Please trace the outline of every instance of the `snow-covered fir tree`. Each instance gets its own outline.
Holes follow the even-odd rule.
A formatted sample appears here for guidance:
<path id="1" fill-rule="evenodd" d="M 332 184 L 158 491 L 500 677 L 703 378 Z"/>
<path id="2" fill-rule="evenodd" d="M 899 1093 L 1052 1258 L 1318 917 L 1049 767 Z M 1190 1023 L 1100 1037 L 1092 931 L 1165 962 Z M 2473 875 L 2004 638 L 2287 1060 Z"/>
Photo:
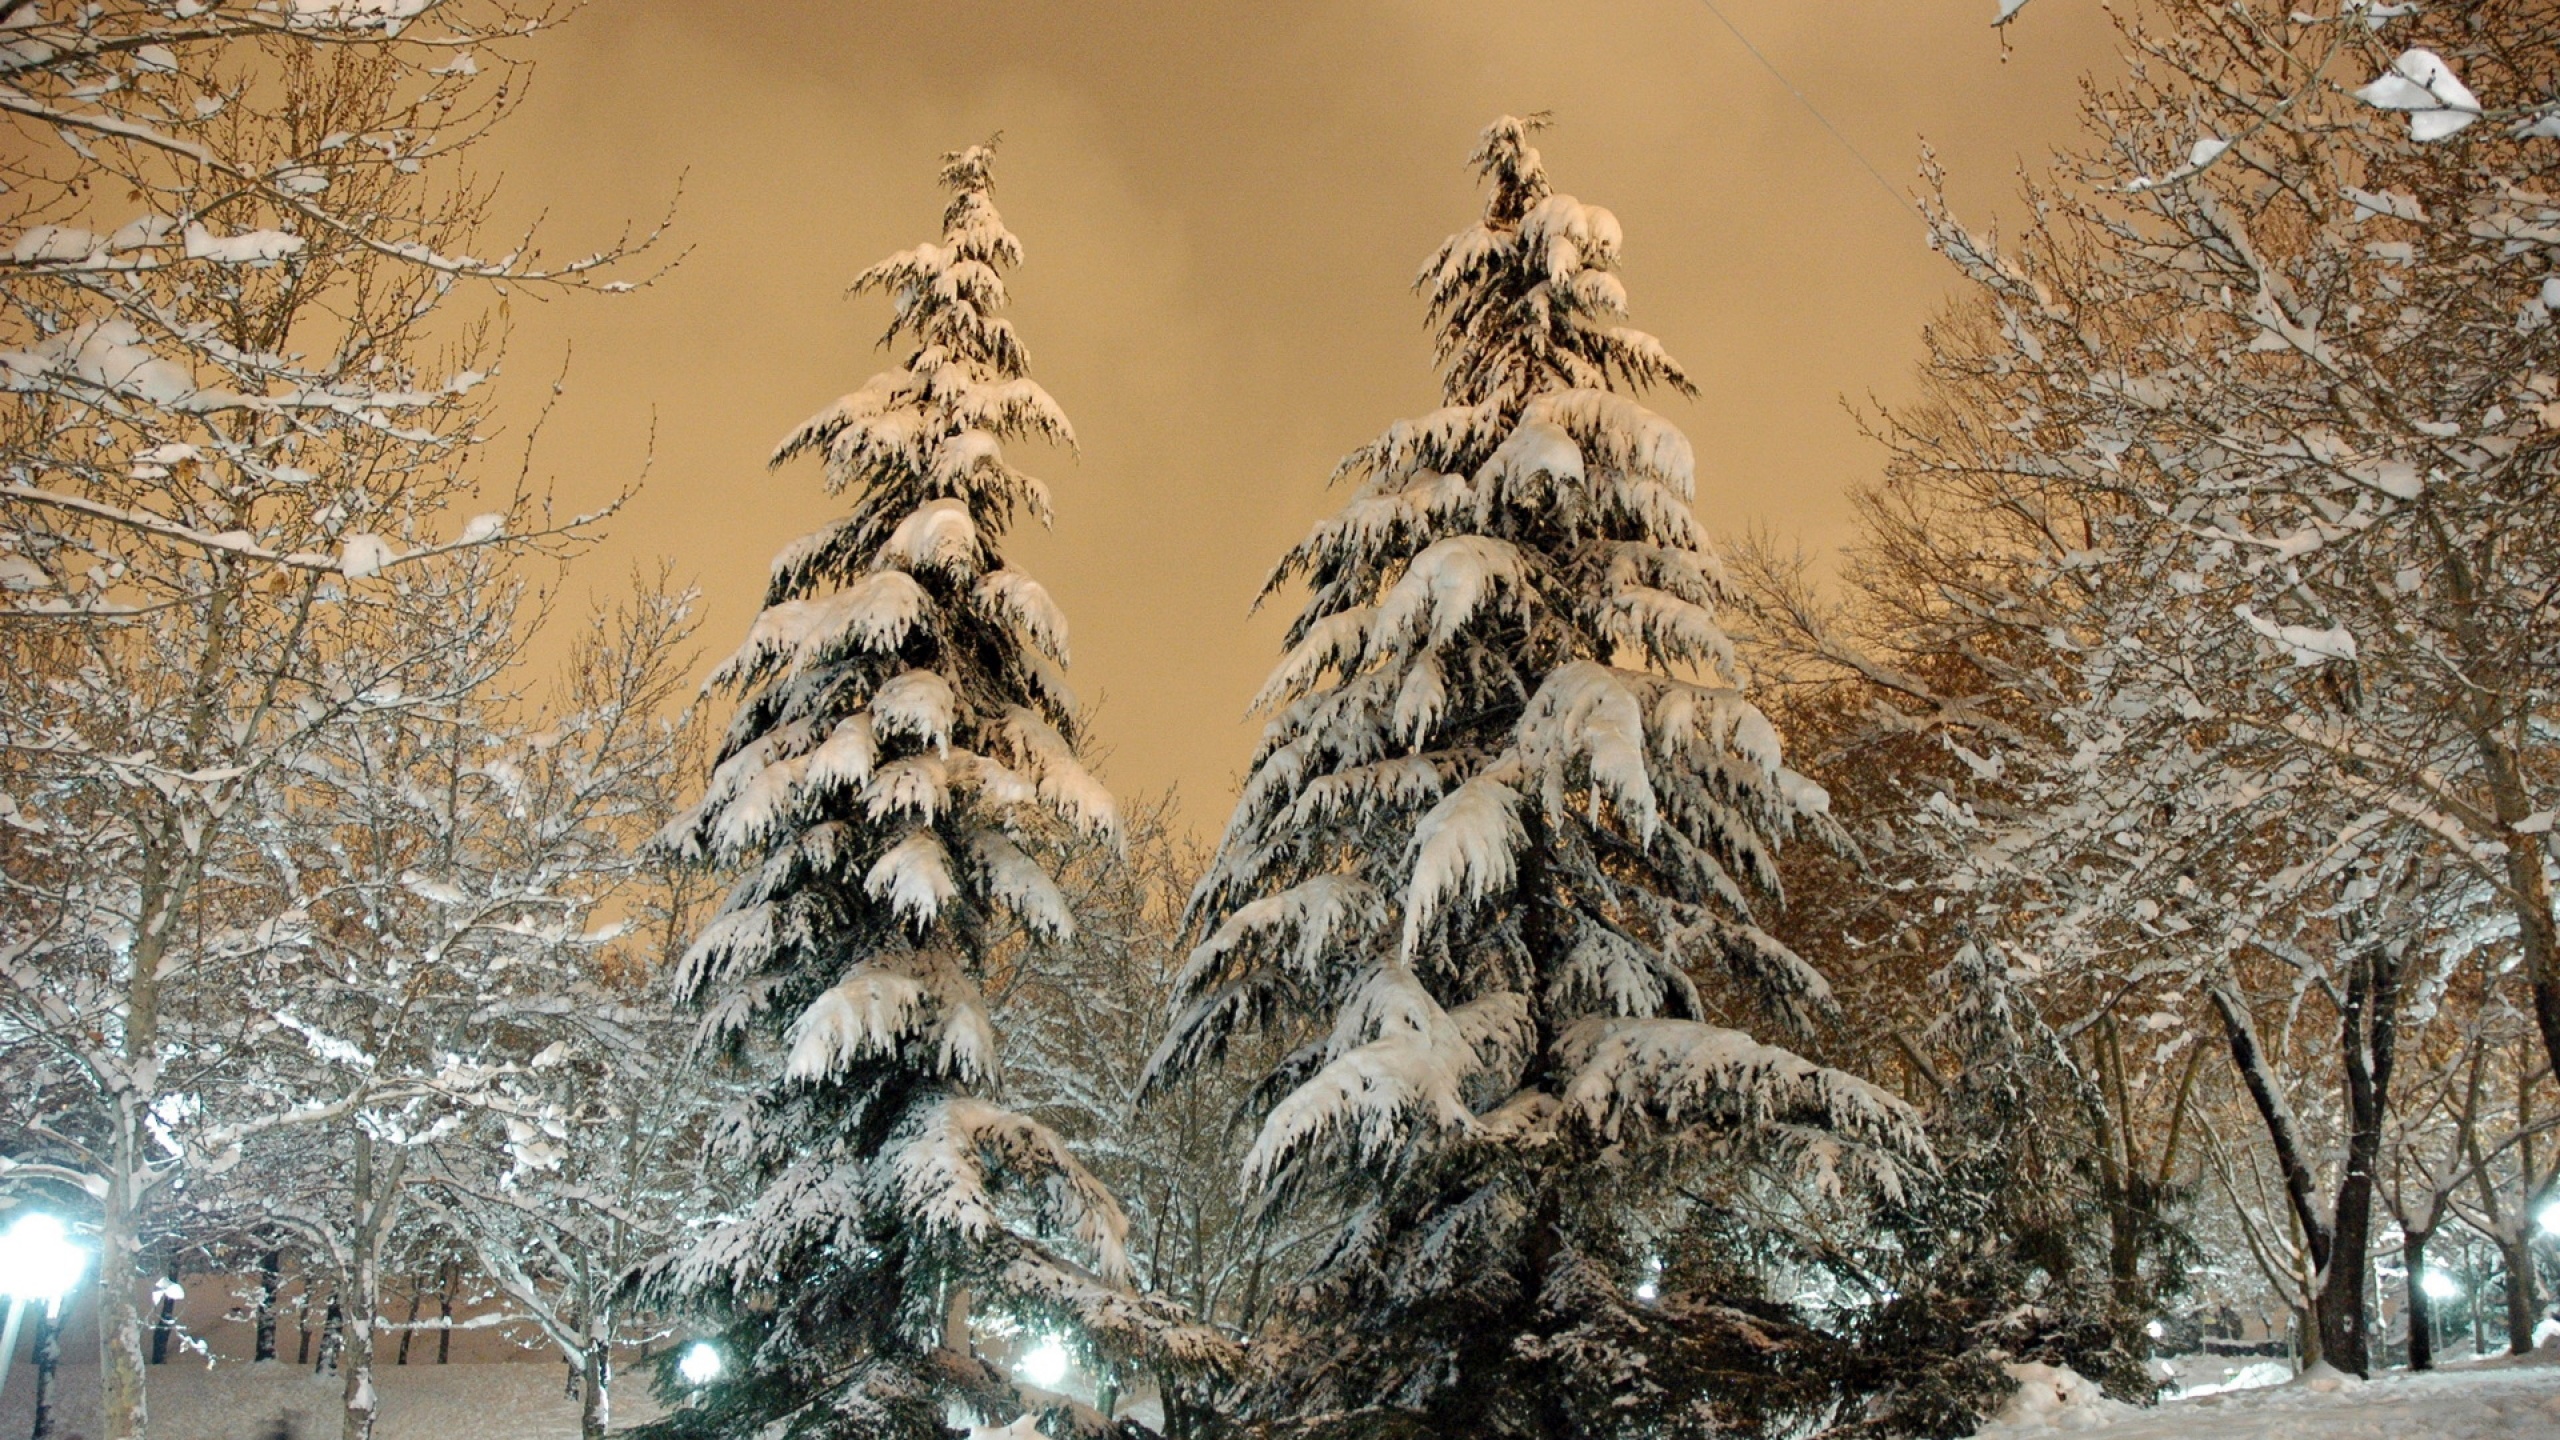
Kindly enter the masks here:
<path id="1" fill-rule="evenodd" d="M 1924 1145 L 1915 1116 L 1896 1098 L 1742 1028 L 1807 1033 L 1831 1003 L 1825 980 L 1754 923 L 1752 905 L 1774 890 L 1773 845 L 1799 827 L 1824 827 L 1825 795 L 1782 764 L 1778 734 L 1747 698 L 1715 610 L 1723 582 L 1691 509 L 1694 458 L 1686 437 L 1628 393 L 1689 382 L 1655 338 L 1625 327 L 1615 216 L 1550 188 L 1527 120 L 1505 117 L 1486 129 L 1472 158 L 1491 188 L 1482 221 L 1445 241 L 1418 278 L 1436 324 L 1445 407 L 1392 427 L 1338 467 L 1354 495 L 1276 567 L 1272 588 L 1302 579 L 1310 595 L 1259 703 L 1273 715 L 1219 852 L 1193 898 L 1199 934 L 1155 1073 L 1186 1073 L 1251 1028 L 1276 1028 L 1297 1043 L 1265 1080 L 1244 1182 L 1266 1204 L 1339 1209 L 1340 1235 L 1283 1308 L 1245 1398 L 1249 1416 L 1336 1434 L 1564 1435 L 1701 1433 L 1722 1424 L 1732 1385 L 1709 1386 L 1753 1321 L 1694 1266 L 1660 1274 L 1631 1193 L 1670 1201 L 1683 1168 L 1753 1158 L 1814 1169 L 1835 1189 L 1893 1185 Z"/>
<path id="2" fill-rule="evenodd" d="M 747 642 L 714 676 L 743 695 L 703 800 L 671 830 L 691 851 L 744 873 L 680 965 L 679 989 L 701 1005 L 704 1048 L 759 1071 L 764 1082 L 714 1145 L 748 1180 L 749 1199 L 653 1274 L 654 1293 L 712 1325 L 729 1373 L 656 1430 L 667 1436 L 941 1436 L 959 1418 L 1002 1424 L 1034 1411 L 1052 1436 L 1102 1432 L 1105 1417 L 1020 1382 L 972 1347 L 973 1317 L 1051 1336 L 1093 1365 L 1196 1365 L 1222 1359 L 1225 1342 L 1129 1287 L 1122 1210 L 1055 1133 L 997 1099 L 996 1040 L 979 983 L 993 937 L 1016 926 L 1063 939 L 1074 923 L 1046 860 L 1044 839 L 1115 830 L 1114 802 L 1078 759 L 1075 705 L 1063 678 L 1067 626 L 1043 587 L 1004 562 L 1000 541 L 1018 510 L 1048 519 L 1046 488 L 1006 461 L 1007 441 L 1073 442 L 1067 417 L 1026 372 L 1025 352 L 1000 311 L 1020 248 L 991 203 L 987 146 L 946 156 L 943 236 L 876 264 L 854 282 L 893 301 L 891 340 L 913 339 L 902 360 L 791 433 L 773 460 L 819 455 L 830 487 L 859 496 L 850 514 L 783 550 Z"/>

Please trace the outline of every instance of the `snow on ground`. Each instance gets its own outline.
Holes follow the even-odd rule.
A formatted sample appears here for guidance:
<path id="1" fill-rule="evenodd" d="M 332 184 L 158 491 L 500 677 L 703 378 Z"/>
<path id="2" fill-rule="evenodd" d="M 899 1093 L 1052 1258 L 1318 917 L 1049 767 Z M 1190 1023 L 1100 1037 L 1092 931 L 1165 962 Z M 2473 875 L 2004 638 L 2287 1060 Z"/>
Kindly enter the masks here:
<path id="1" fill-rule="evenodd" d="M 376 1373 L 381 1405 L 376 1440 L 574 1440 L 579 1432 L 578 1403 L 564 1396 L 565 1367 L 555 1363 L 384 1366 Z M 334 1440 L 340 1433 L 340 1379 L 291 1364 L 224 1362 L 210 1368 L 193 1356 L 151 1369 L 149 1387 L 152 1440 Z M 66 1363 L 58 1379 L 57 1440 L 92 1440 L 99 1434 L 96 1367 Z M 22 1362 L 10 1376 L 0 1403 L 0 1435 L 24 1435 L 32 1425 L 32 1368 Z M 613 1429 L 618 1430 L 654 1416 L 645 1376 L 632 1372 L 613 1388 Z"/>
<path id="2" fill-rule="evenodd" d="M 2322 1373 L 2278 1385 L 2191 1395 L 2147 1409 L 2110 1402 L 2070 1371 L 2021 1366 L 2022 1390 L 2000 1418 L 1980 1431 L 1975 1440 L 2050 1440 L 2096 1432 L 2099 1440 L 2560 1440 L 2560 1344 L 2526 1362 L 2490 1361 L 2460 1365 L 2423 1376 L 2391 1371 L 2368 1383 Z M 523 1363 L 385 1367 L 379 1373 L 382 1410 L 376 1440 L 575 1440 L 578 1406 L 563 1395 L 564 1371 L 553 1364 Z M 338 1382 L 298 1366 L 226 1362 L 210 1369 L 195 1359 L 152 1369 L 153 1440 L 333 1440 L 339 1433 Z M 95 1367 L 66 1364 L 60 1376 L 56 1434 L 62 1440 L 91 1440 L 98 1434 Z M 32 1370 L 21 1363 L 0 1400 L 0 1435 L 24 1434 L 31 1421 Z M 653 1416 L 642 1376 L 631 1374 L 616 1389 L 615 1430 Z"/>
<path id="3" fill-rule="evenodd" d="M 2090 1383 L 2069 1371 L 2040 1366 L 2017 1366 L 2023 1388 L 2001 1415 L 1979 1432 L 1975 1440 L 2048 1440 L 2059 1435 L 2100 1432 L 2106 1440 L 2560 1440 L 2560 1349 L 2549 1348 L 2524 1361 L 2485 1361 L 2422 1374 L 2389 1371 L 2366 1383 L 2321 1368 L 2280 1385 L 2213 1391 L 2142 1408 L 2107 1400 Z"/>

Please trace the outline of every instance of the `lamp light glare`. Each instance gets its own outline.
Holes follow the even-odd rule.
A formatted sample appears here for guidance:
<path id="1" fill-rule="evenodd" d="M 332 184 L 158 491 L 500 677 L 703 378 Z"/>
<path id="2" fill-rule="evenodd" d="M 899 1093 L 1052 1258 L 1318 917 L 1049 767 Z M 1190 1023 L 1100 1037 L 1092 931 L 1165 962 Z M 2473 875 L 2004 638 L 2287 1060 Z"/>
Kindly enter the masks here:
<path id="1" fill-rule="evenodd" d="M 2425 1296 L 2435 1301 L 2450 1301 L 2463 1295 L 2462 1285 L 2450 1274 L 2432 1267 L 2423 1272 L 2420 1278 L 2420 1289 Z"/>
<path id="2" fill-rule="evenodd" d="M 2537 1216 L 2538 1227 L 2547 1234 L 2560 1236 L 2560 1202 L 2555 1202 L 2541 1209 Z"/>
<path id="3" fill-rule="evenodd" d="M 1058 1339 L 1046 1337 L 1035 1347 L 1023 1355 L 1018 1367 L 1022 1374 L 1034 1384 L 1044 1388 L 1054 1388 L 1066 1378 L 1070 1364 L 1070 1358 Z"/>
<path id="4" fill-rule="evenodd" d="M 1666 1268 L 1660 1255 L 1646 1258 L 1642 1277 L 1631 1293 L 1637 1302 L 1648 1305 L 1656 1303 L 1660 1295 L 1659 1281 Z"/>
<path id="5" fill-rule="evenodd" d="M 718 1378 L 724 1369 L 722 1358 L 716 1348 L 707 1342 L 696 1342 L 685 1351 L 678 1363 L 678 1373 L 688 1385 L 699 1387 L 707 1385 Z"/>
<path id="6" fill-rule="evenodd" d="M 60 1219 L 47 1213 L 32 1213 L 21 1216 L 0 1238 L 0 1292 L 24 1301 L 54 1305 L 76 1285 L 88 1262 L 88 1251 L 71 1241 Z"/>

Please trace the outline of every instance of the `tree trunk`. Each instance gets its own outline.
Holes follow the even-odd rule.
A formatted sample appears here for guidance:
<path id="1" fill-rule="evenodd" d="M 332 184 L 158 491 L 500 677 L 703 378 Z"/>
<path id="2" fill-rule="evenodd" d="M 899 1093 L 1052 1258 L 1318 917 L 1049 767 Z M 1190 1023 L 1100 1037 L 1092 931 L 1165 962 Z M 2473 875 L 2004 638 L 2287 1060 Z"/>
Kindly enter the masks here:
<path id="1" fill-rule="evenodd" d="M 2466 1269 L 2474 1281 L 2467 1288 L 2468 1309 L 2469 1313 L 2471 1354 L 2475 1358 L 2481 1355 L 2485 1347 L 2485 1330 L 2477 1277 L 2477 1267 L 2467 1264 Z M 2466 1240 L 2466 1262 L 2469 1258 L 2469 1246 Z"/>
<path id="2" fill-rule="evenodd" d="M 2545 842 L 2537 835 L 2519 834 L 2516 827 L 2537 811 L 2526 770 L 2509 738 L 2514 720 L 2531 715 L 2531 688 L 2517 690 L 2487 680 L 2508 669 L 2503 646 L 2481 622 L 2487 585 L 2464 546 L 2433 516 L 2429 517 L 2450 599 L 2458 671 L 2473 683 L 2461 690 L 2458 711 L 2477 755 L 2503 845 L 2506 876 L 2503 896 L 2515 921 L 2537 1029 L 2554 1074 L 2560 1074 L 2560 928 L 2545 867 Z"/>
<path id="3" fill-rule="evenodd" d="M 2479 726 L 2474 731 L 2492 788 L 2494 808 L 2501 825 L 2509 831 L 2505 839 L 2506 887 L 2524 961 L 2536 1026 L 2555 1074 L 2560 1074 L 2560 919 L 2555 919 L 2554 900 L 2545 868 L 2544 844 L 2538 836 L 2514 834 L 2513 827 L 2529 818 L 2535 807 L 2513 752 L 2490 730 Z"/>
<path id="4" fill-rule="evenodd" d="M 141 1316 L 132 1283 L 139 1246 L 135 1182 L 144 1168 L 136 1133 L 139 1120 L 128 1099 L 120 1103 L 114 1144 L 115 1158 L 101 1204 L 97 1312 L 102 1421 L 104 1440 L 144 1440 L 148 1426 Z"/>
<path id="5" fill-rule="evenodd" d="M 381 1309 L 381 1249 L 397 1213 L 406 1155 L 397 1151 L 386 1161 L 378 1159 L 372 1133 L 361 1122 L 354 1127 L 354 1161 L 352 1182 L 358 1220 L 353 1244 L 351 1286 L 344 1318 L 342 1440 L 372 1440 L 379 1407 L 374 1376 L 376 1321 Z"/>
<path id="6" fill-rule="evenodd" d="M 1513 1330 L 1515 1336 L 1536 1335 L 1537 1318 L 1543 1308 L 1545 1283 L 1568 1245 L 1562 1222 L 1562 1197 L 1551 1178 L 1540 1200 L 1535 1226 L 1526 1246 L 1520 1323 Z M 1573 1434 L 1572 1419 L 1564 1404 L 1560 1384 L 1539 1385 L 1538 1409 L 1543 1435 L 1562 1436 Z M 1514 1337 L 1503 1336 L 1506 1345 Z"/>
<path id="7" fill-rule="evenodd" d="M 2330 1239 L 2329 1225 L 2319 1213 L 2314 1177 L 2296 1125 L 2280 1086 L 2268 1071 L 2251 1016 L 2234 989 L 2220 984 L 2209 993 L 2224 1024 L 2227 1045 L 2237 1072 L 2267 1128 L 2294 1219 L 2299 1226 L 2315 1270 L 2326 1269 Z"/>
<path id="8" fill-rule="evenodd" d="M 408 1365 L 412 1339 L 424 1293 L 413 1282 L 410 1289 L 407 1310 L 397 1348 L 395 1364 L 402 1367 Z"/>
<path id="9" fill-rule="evenodd" d="M 458 1280 L 458 1261 L 448 1260 L 444 1271 L 443 1286 L 440 1295 L 440 1329 L 436 1363 L 441 1366 L 449 1363 L 452 1334 L 453 1292 Z"/>
<path id="10" fill-rule="evenodd" d="M 610 1302 L 601 1295 L 592 1267 L 593 1256 L 583 1251 L 579 1255 L 576 1276 L 579 1297 L 578 1318 L 583 1341 L 577 1363 L 577 1390 L 581 1403 L 581 1440 L 604 1440 L 610 1416 L 609 1386 L 612 1378 L 611 1337 L 613 1322 Z"/>
<path id="11" fill-rule="evenodd" d="M 314 1367 L 316 1373 L 337 1373 L 338 1354 L 343 1343 L 343 1309 L 339 1297 L 333 1292 L 325 1308 L 318 1357 Z"/>
<path id="12" fill-rule="evenodd" d="M 1263 1282 L 1268 1252 L 1268 1240 L 1256 1236 L 1254 1256 L 1248 1269 L 1247 1279 L 1238 1319 L 1239 1330 L 1248 1340 L 1257 1333 L 1261 1318 Z"/>
<path id="13" fill-rule="evenodd" d="M 2423 1283 L 2426 1270 L 2426 1251 L 2431 1232 L 2421 1229 L 2404 1230 L 2402 1256 L 2406 1274 L 2406 1295 L 2409 1368 L 2413 1371 L 2427 1371 L 2435 1368 L 2432 1305 Z"/>
<path id="14" fill-rule="evenodd" d="M 262 1255 L 259 1272 L 260 1288 L 256 1306 L 253 1351 L 253 1361 L 272 1361 L 276 1359 L 277 1298 L 280 1282 L 281 1254 L 278 1248 L 271 1247 Z"/>
<path id="15" fill-rule="evenodd" d="M 2249 1012 L 2232 984 L 2215 985 L 2209 993 L 2223 1024 L 2227 1046 L 2235 1068 L 2266 1128 L 2288 1199 L 2288 1212 L 2312 1266 L 2312 1282 L 2304 1288 L 2305 1307 L 2295 1315 L 2299 1366 L 2305 1370 L 2329 1356 L 2328 1294 L 2334 1253 L 2332 1225 L 2319 1211 L 2315 1180 L 2295 1122 L 2280 1085 L 2269 1070 Z"/>
<path id="16" fill-rule="evenodd" d="M 175 1327 L 175 1315 L 180 1279 L 178 1262 L 173 1254 L 167 1265 L 158 1300 L 158 1307 L 153 1329 L 149 1362 L 155 1366 L 164 1365 Z"/>
<path id="17" fill-rule="evenodd" d="M 158 1097 L 160 998 L 171 940 L 201 866 L 202 836 L 182 840 L 185 825 L 165 820 L 144 830 L 138 884 L 137 930 L 124 983 L 119 1073 L 111 1077 L 112 1125 L 105 1193 L 100 1197 L 97 1322 L 100 1357 L 101 1417 L 104 1440 L 144 1440 L 149 1428 L 141 1310 L 134 1292 L 151 1164 L 144 1123 Z M 206 628 L 206 662 L 197 671 L 187 737 L 180 751 L 182 767 L 200 753 L 214 716 L 208 688 L 227 647 L 228 586 L 217 588 Z"/>
<path id="18" fill-rule="evenodd" d="M 1566 1167 L 1555 1158 L 1542 1156 L 1511 1182 L 1532 1206 L 1512 1268 L 1513 1284 L 1505 1305 L 1459 1340 L 1449 1368 L 1454 1382 L 1432 1418 L 1440 1435 L 1497 1434 L 1492 1418 L 1525 1397 L 1540 1435 L 1563 1436 L 1574 1433 L 1560 1385 L 1537 1383 L 1536 1371 L 1514 1364 L 1517 1342 L 1540 1336 L 1545 1287 L 1570 1242 L 1563 1223 L 1564 1196 L 1558 1182 Z M 1513 899 L 1523 949 L 1532 968 L 1534 1035 L 1518 1084 L 1522 1090 L 1559 1095 L 1567 1082 L 1558 1074 L 1560 1041 L 1554 1007 L 1544 1002 L 1566 950 L 1559 940 L 1552 838 L 1542 812 L 1535 804 L 1525 807 Z M 1524 1370 L 1531 1376 L 1529 1396 L 1503 1393 L 1507 1386 L 1517 1385 Z"/>
<path id="19" fill-rule="evenodd" d="M 34 1407 L 31 1440 L 46 1440 L 53 1435 L 54 1386 L 61 1356 L 62 1309 L 58 1303 L 47 1307 L 39 1319 L 34 1342 Z"/>
<path id="20" fill-rule="evenodd" d="M 2518 1223 L 2509 1234 L 2500 1236 L 2499 1245 L 2507 1276 L 2506 1299 L 2509 1353 L 2524 1356 L 2533 1350 L 2537 1315 L 2531 1233 L 2525 1224 Z"/>
<path id="21" fill-rule="evenodd" d="M 344 1375 L 343 1400 L 344 1418 L 342 1432 L 344 1440 L 372 1440 L 378 1404 L 374 1383 L 374 1359 L 373 1328 L 368 1318 L 360 1313 L 349 1317 L 342 1367 Z M 359 1286 L 360 1295 L 366 1287 Z"/>
<path id="22" fill-rule="evenodd" d="M 2397 963 L 2376 946 L 2351 959 L 2341 1019 L 2342 1058 L 2351 1128 L 2330 1231 L 2329 1253 L 2317 1302 L 2323 1356 L 2332 1367 L 2361 1376 L 2370 1374 L 2367 1316 L 2364 1299 L 2377 1175 L 2394 1053 Z"/>
<path id="23" fill-rule="evenodd" d="M 582 1362 L 581 1440 L 605 1440 L 610 1414 L 608 1387 L 611 1377 L 610 1358 L 607 1343 L 591 1327 Z"/>

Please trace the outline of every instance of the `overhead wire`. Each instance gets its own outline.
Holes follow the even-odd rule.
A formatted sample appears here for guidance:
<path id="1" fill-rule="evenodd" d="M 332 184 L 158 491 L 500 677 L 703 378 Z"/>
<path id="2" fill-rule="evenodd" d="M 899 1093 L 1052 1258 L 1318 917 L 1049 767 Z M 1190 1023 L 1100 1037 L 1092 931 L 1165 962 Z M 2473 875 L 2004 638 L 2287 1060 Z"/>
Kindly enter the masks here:
<path id="1" fill-rule="evenodd" d="M 1764 69 L 1775 78 L 1861 167 L 1894 202 L 1925 223 L 1927 218 L 1905 193 L 1895 189 L 1882 173 L 1816 105 L 1808 95 L 1782 72 L 1775 64 L 1725 13 L 1713 0 L 1699 1 Z"/>

